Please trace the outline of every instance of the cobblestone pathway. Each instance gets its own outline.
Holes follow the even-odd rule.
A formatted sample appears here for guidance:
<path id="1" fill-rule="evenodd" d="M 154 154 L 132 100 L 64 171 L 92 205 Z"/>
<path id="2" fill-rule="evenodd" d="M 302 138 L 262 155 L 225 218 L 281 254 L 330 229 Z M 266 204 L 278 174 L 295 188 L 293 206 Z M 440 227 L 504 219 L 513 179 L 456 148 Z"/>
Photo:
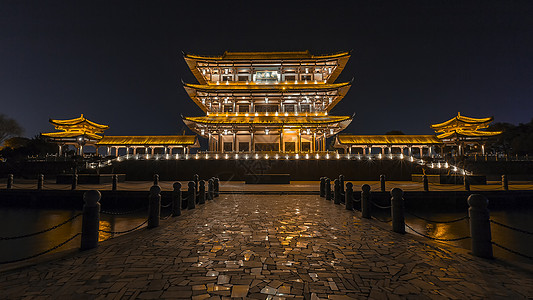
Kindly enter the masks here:
<path id="1" fill-rule="evenodd" d="M 334 299 L 362 298 L 385 299 L 461 299 L 494 298 L 516 299 L 533 297 L 533 279 L 530 273 L 514 270 L 498 263 L 456 253 L 420 242 L 407 235 L 398 235 L 375 226 L 373 221 L 361 220 L 358 213 L 352 213 L 317 196 L 271 196 L 223 195 L 218 199 L 174 219 L 163 221 L 163 226 L 156 229 L 142 231 L 104 243 L 97 249 L 48 263 L 0 274 L 0 298 L 7 298 L 96 299 L 135 299 L 168 298 L 217 299 L 227 297 L 244 297 L 262 299 L 304 298 L 309 299 L 327 298 Z"/>

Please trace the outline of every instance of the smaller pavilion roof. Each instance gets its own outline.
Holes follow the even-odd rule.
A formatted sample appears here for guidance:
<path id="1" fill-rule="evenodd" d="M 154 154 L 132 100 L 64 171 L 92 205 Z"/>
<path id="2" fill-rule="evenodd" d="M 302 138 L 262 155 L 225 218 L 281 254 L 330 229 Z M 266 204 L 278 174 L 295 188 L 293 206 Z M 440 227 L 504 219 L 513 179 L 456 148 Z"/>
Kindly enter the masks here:
<path id="1" fill-rule="evenodd" d="M 493 132 L 489 131 L 470 130 L 456 129 L 458 130 L 448 131 L 437 136 L 437 138 L 442 139 L 446 139 L 454 137 L 490 137 L 498 135 L 502 133 L 502 131 Z"/>
<path id="2" fill-rule="evenodd" d="M 432 135 L 337 135 L 337 143 L 344 145 L 417 145 L 436 144 L 440 144 L 442 143 L 436 136 Z"/>
<path id="3" fill-rule="evenodd" d="M 102 136 L 92 133 L 88 132 L 74 131 L 60 131 L 62 132 L 42 133 L 41 134 L 41 135 L 47 137 L 55 139 L 67 139 L 71 138 L 84 137 L 95 140 L 99 140 L 102 139 Z"/>
<path id="4" fill-rule="evenodd" d="M 489 127 L 487 125 L 495 119 L 493 117 L 483 118 L 475 118 L 463 116 L 458 111 L 458 115 L 451 119 L 442 123 L 434 124 L 430 126 L 438 132 L 444 131 L 447 129 L 454 128 L 474 127 L 478 129 Z"/>
<path id="5" fill-rule="evenodd" d="M 166 145 L 170 146 L 174 145 L 189 146 L 195 146 L 200 147 L 196 135 L 166 135 L 164 136 L 106 136 L 101 139 L 98 143 L 99 146 L 117 146 L 121 145 L 128 146 L 140 145 L 144 146 L 153 145 Z"/>
<path id="6" fill-rule="evenodd" d="M 50 123 L 55 126 L 55 128 L 59 130 L 70 131 L 90 131 L 94 133 L 103 133 L 110 126 L 96 123 L 87 119 L 81 113 L 81 116 L 73 119 L 63 120 L 49 119 Z"/>

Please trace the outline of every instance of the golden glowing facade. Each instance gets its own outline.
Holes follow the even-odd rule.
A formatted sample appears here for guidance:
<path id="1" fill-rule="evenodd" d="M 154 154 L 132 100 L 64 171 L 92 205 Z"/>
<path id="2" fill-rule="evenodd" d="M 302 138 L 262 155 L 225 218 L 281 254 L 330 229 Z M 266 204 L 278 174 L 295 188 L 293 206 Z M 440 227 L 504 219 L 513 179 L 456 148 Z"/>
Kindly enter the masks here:
<path id="1" fill-rule="evenodd" d="M 190 97 L 207 115 L 200 117 L 183 117 L 184 123 L 197 134 L 208 139 L 209 151 L 218 152 L 250 152 L 263 151 L 286 152 L 317 152 L 326 150 L 326 139 L 340 132 L 350 124 L 353 116 L 330 116 L 329 111 L 347 94 L 352 82 L 334 83 L 350 57 L 350 52 L 316 56 L 305 52 L 226 52 L 221 56 L 214 57 L 185 54 L 184 59 L 200 84 L 184 84 L 184 88 Z"/>
<path id="2" fill-rule="evenodd" d="M 84 146 L 91 146 L 95 148 L 97 155 L 99 147 L 106 147 L 106 151 L 107 155 L 119 155 L 119 150 L 123 149 L 126 155 L 131 154 L 137 154 L 142 151 L 145 154 L 154 154 L 157 148 L 160 148 L 162 154 L 173 154 L 174 149 L 180 149 L 184 153 L 188 153 L 190 148 L 196 148 L 200 147 L 197 137 L 193 135 L 148 136 L 103 136 L 104 131 L 108 129 L 109 125 L 104 125 L 93 122 L 85 118 L 82 114 L 79 118 L 64 120 L 60 120 L 50 119 L 49 122 L 60 132 L 40 133 L 49 140 L 58 144 L 59 148 L 59 155 L 61 155 L 64 146 L 73 145 L 76 149 L 76 154 L 83 155 Z"/>
<path id="3" fill-rule="evenodd" d="M 445 144 L 457 146 L 458 150 L 458 154 L 462 154 L 464 151 L 464 146 L 467 145 L 481 144 L 481 150 L 483 155 L 485 151 L 483 141 L 487 139 L 498 135 L 502 133 L 501 131 L 494 132 L 490 131 L 484 131 L 494 119 L 493 117 L 483 118 L 475 118 L 463 116 L 458 111 L 458 115 L 451 119 L 442 123 L 431 125 L 431 128 L 435 130 L 437 137 L 445 143 Z"/>

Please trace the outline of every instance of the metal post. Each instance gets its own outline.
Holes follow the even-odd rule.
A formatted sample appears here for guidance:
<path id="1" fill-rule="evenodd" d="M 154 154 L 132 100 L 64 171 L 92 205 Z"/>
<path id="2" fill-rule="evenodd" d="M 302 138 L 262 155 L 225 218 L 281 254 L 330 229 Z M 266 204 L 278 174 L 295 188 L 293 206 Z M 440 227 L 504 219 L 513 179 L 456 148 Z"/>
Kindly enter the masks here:
<path id="1" fill-rule="evenodd" d="M 148 228 L 154 228 L 159 226 L 160 217 L 161 201 L 161 189 L 158 185 L 154 185 L 150 188 L 149 201 L 149 209 L 148 224 Z"/>
<path id="2" fill-rule="evenodd" d="M 382 174 L 381 173 L 380 178 L 381 192 L 385 192 L 386 190 L 386 183 L 385 176 L 386 175 Z"/>
<path id="3" fill-rule="evenodd" d="M 203 180 L 199 181 L 199 201 L 198 199 L 199 204 L 205 204 L 206 197 L 205 186 L 205 182 L 206 181 Z"/>
<path id="4" fill-rule="evenodd" d="M 473 255 L 485 258 L 492 258 L 493 256 L 491 237 L 490 214 L 489 210 L 487 209 L 488 203 L 487 198 L 479 194 L 473 194 L 469 196 L 467 201 L 469 205 L 470 232 L 472 243 L 471 247 Z"/>
<path id="5" fill-rule="evenodd" d="M 423 177 L 423 187 L 424 191 L 429 191 L 429 184 L 427 175 L 424 174 Z"/>
<path id="6" fill-rule="evenodd" d="M 325 177 L 321 177 L 320 180 L 320 197 L 325 197 Z"/>
<path id="7" fill-rule="evenodd" d="M 153 179 L 153 183 L 154 187 L 155 185 L 159 185 L 159 176 L 158 174 L 154 174 Z"/>
<path id="8" fill-rule="evenodd" d="M 37 190 L 41 190 L 43 189 L 44 179 L 44 174 L 40 174 L 38 175 Z"/>
<path id="9" fill-rule="evenodd" d="M 335 179 L 334 182 L 334 199 L 334 204 L 340 204 L 340 181 L 337 179 Z"/>
<path id="10" fill-rule="evenodd" d="M 371 206 L 370 199 L 371 195 L 370 191 L 371 189 L 370 185 L 366 184 L 362 184 L 361 201 L 361 209 L 362 217 L 365 218 L 371 218 Z"/>
<path id="11" fill-rule="evenodd" d="M 77 174 L 73 174 L 72 177 L 71 190 L 76 190 L 78 181 L 78 176 Z"/>
<path id="12" fill-rule="evenodd" d="M 101 206 L 99 202 L 101 198 L 101 193 L 97 190 L 91 190 L 84 193 L 83 197 L 84 201 L 82 223 L 81 246 L 80 245 L 81 250 L 85 250 L 95 248 L 98 246 L 99 232 L 100 210 Z"/>
<path id="13" fill-rule="evenodd" d="M 404 205 L 403 192 L 400 188 L 393 188 L 391 191 L 391 205 L 392 227 L 393 231 L 399 233 L 405 233 Z"/>
<path id="14" fill-rule="evenodd" d="M 208 180 L 208 188 L 207 199 L 209 200 L 213 200 L 214 198 L 214 181 L 212 178 Z"/>
<path id="15" fill-rule="evenodd" d="M 502 175 L 501 179 L 502 183 L 502 186 L 503 190 L 507 191 L 509 190 L 508 179 L 506 175 Z"/>
<path id="16" fill-rule="evenodd" d="M 117 190 L 118 180 L 118 175 L 114 174 L 112 177 L 112 191 L 116 191 Z"/>
<path id="17" fill-rule="evenodd" d="M 470 181 L 469 177 L 465 175 L 463 178 L 464 181 L 464 185 L 465 191 L 470 191 Z"/>
<path id="18" fill-rule="evenodd" d="M 325 181 L 325 196 L 326 200 L 331 200 L 331 183 L 329 178 L 326 178 Z"/>
<path id="19" fill-rule="evenodd" d="M 353 210 L 354 207 L 353 202 L 353 185 L 351 182 L 347 182 L 349 183 L 346 183 L 345 200 L 345 206 L 347 210 Z"/>
<path id="20" fill-rule="evenodd" d="M 214 182 L 214 197 L 219 197 L 219 178 L 215 177 Z"/>
<path id="21" fill-rule="evenodd" d="M 7 187 L 6 187 L 8 190 L 13 188 L 13 178 L 14 178 L 13 174 L 8 174 L 7 183 Z"/>
<path id="22" fill-rule="evenodd" d="M 176 182 L 173 184 L 172 201 L 171 211 L 173 217 L 180 216 L 181 214 L 181 205 L 182 199 L 181 201 L 182 196 L 181 187 L 182 186 L 180 182 Z"/>
<path id="23" fill-rule="evenodd" d="M 189 209 L 194 209 L 195 207 L 196 200 L 195 183 L 194 181 L 190 181 L 188 184 L 188 186 L 187 207 Z"/>

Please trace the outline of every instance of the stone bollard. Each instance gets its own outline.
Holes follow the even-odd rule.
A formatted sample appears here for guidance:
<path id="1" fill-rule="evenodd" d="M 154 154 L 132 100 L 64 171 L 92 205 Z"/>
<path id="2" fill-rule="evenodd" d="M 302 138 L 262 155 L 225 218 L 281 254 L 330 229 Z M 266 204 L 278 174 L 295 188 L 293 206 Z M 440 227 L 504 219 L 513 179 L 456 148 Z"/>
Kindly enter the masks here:
<path id="1" fill-rule="evenodd" d="M 194 174 L 193 176 L 193 180 L 195 184 L 195 189 L 197 196 L 197 200 L 198 200 L 199 184 L 199 176 L 198 174 Z"/>
<path id="2" fill-rule="evenodd" d="M 354 209 L 353 200 L 353 185 L 351 182 L 347 182 L 349 183 L 346 183 L 345 197 L 345 206 L 347 210 L 352 210 Z"/>
<path id="3" fill-rule="evenodd" d="M 187 204 L 187 208 L 190 209 L 194 209 L 195 207 L 196 200 L 195 183 L 194 181 L 190 181 L 188 184 L 188 189 Z"/>
<path id="4" fill-rule="evenodd" d="M 399 233 L 405 233 L 404 205 L 403 192 L 400 188 L 393 188 L 390 193 L 391 195 L 391 205 L 392 227 L 393 231 Z"/>
<path id="5" fill-rule="evenodd" d="M 320 180 L 320 197 L 325 197 L 325 177 L 321 177 Z"/>
<path id="6" fill-rule="evenodd" d="M 208 180 L 208 186 L 207 199 L 209 200 L 213 200 L 214 198 L 214 182 L 212 178 Z"/>
<path id="7" fill-rule="evenodd" d="M 386 183 L 385 176 L 386 175 L 382 174 L 381 173 L 380 178 L 381 192 L 385 192 L 386 190 Z"/>
<path id="8" fill-rule="evenodd" d="M 175 182 L 173 185 L 172 199 L 171 212 L 173 217 L 179 216 L 181 215 L 182 195 L 181 188 L 182 186 L 180 182 Z"/>
<path id="9" fill-rule="evenodd" d="M 464 185 L 465 191 L 470 191 L 470 181 L 469 177 L 465 175 L 463 178 L 464 181 Z"/>
<path id="10" fill-rule="evenodd" d="M 153 184 L 154 186 L 159 185 L 159 176 L 158 174 L 154 174 L 153 179 Z"/>
<path id="11" fill-rule="evenodd" d="M 150 188 L 149 201 L 149 207 L 148 212 L 149 214 L 148 219 L 148 223 L 147 227 L 150 228 L 154 228 L 159 226 L 160 217 L 161 203 L 161 189 L 158 185 L 154 185 Z"/>
<path id="12" fill-rule="evenodd" d="M 326 178 L 325 181 L 325 196 L 326 200 L 331 200 L 331 183 L 329 178 Z"/>
<path id="13" fill-rule="evenodd" d="M 116 191 L 117 190 L 118 182 L 118 175 L 114 174 L 112 177 L 112 191 Z"/>
<path id="14" fill-rule="evenodd" d="M 479 194 L 473 194 L 469 196 L 467 201 L 469 205 L 470 231 L 471 239 L 472 243 L 471 247 L 473 255 L 485 258 L 493 258 L 492 244 L 491 239 L 490 212 L 487 208 L 488 204 L 487 198 Z"/>
<path id="15" fill-rule="evenodd" d="M 334 182 L 334 191 L 333 196 L 334 204 L 339 204 L 341 203 L 340 199 L 341 195 L 340 190 L 341 190 L 340 183 L 339 179 L 335 179 Z"/>
<path id="16" fill-rule="evenodd" d="M 205 182 L 206 181 L 203 180 L 199 181 L 199 201 L 198 199 L 199 204 L 205 204 L 206 196 L 205 186 Z"/>
<path id="17" fill-rule="evenodd" d="M 73 174 L 72 177 L 71 190 L 76 190 L 78 181 L 78 176 L 77 174 Z"/>
<path id="18" fill-rule="evenodd" d="M 7 180 L 7 185 L 6 187 L 8 190 L 13 188 L 13 174 L 9 174 Z"/>
<path id="19" fill-rule="evenodd" d="M 218 177 L 215 177 L 214 182 L 214 198 L 219 197 L 219 182 L 220 182 Z"/>
<path id="20" fill-rule="evenodd" d="M 345 192 L 345 187 L 344 189 L 345 185 L 344 176 L 341 174 L 338 179 L 339 179 L 339 183 L 340 189 L 341 194 L 344 194 Z M 341 197 L 341 203 L 343 199 Z"/>
<path id="21" fill-rule="evenodd" d="M 424 174 L 423 177 L 423 187 L 424 191 L 429 191 L 429 184 L 427 175 Z"/>
<path id="22" fill-rule="evenodd" d="M 502 175 L 501 179 L 502 183 L 502 186 L 503 190 L 507 191 L 509 190 L 509 186 L 507 177 L 506 175 Z"/>
<path id="23" fill-rule="evenodd" d="M 98 247 L 99 232 L 100 210 L 101 206 L 99 202 L 101 198 L 101 193 L 97 190 L 91 190 L 84 193 L 83 197 L 84 201 L 82 221 L 81 250 L 86 250 Z"/>
<path id="24" fill-rule="evenodd" d="M 371 205 L 370 200 L 371 192 L 370 194 L 371 186 L 367 184 L 363 184 L 362 186 L 361 199 L 361 209 L 362 217 L 365 218 L 371 218 Z"/>
<path id="25" fill-rule="evenodd" d="M 44 179 L 44 174 L 40 174 L 38 175 L 37 190 L 41 190 L 43 189 Z"/>

